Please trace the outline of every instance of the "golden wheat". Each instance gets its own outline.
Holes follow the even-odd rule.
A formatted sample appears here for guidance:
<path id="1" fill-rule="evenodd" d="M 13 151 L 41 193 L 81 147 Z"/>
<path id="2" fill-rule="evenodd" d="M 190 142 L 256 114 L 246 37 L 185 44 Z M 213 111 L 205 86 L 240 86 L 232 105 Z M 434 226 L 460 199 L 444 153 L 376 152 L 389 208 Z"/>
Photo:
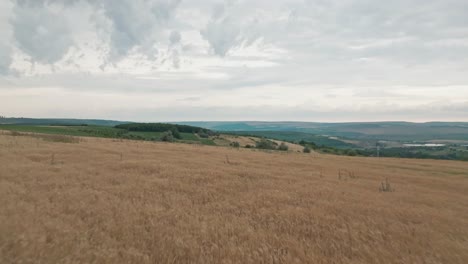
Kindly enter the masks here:
<path id="1" fill-rule="evenodd" d="M 282 263 L 468 263 L 468 163 L 447 161 L 366 158 L 294 153 L 267 153 L 259 151 L 206 146 L 87 138 L 76 144 L 43 140 L 32 136 L 15 137 L 4 133 L 0 135 L 0 263 Z M 394 192 L 379 192 L 380 184 L 387 179 Z"/>

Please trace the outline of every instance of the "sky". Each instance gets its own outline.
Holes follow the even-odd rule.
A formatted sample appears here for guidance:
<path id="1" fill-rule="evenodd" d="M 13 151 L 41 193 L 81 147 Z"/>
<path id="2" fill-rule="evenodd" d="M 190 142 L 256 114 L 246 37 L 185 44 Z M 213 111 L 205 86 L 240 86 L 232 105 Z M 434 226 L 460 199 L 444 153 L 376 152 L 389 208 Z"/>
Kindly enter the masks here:
<path id="1" fill-rule="evenodd" d="M 14 117 L 95 118 L 136 121 L 230 121 L 239 120 L 336 122 L 347 121 L 468 121 L 468 0 L 397 0 L 387 1 L 363 0 L 102 0 L 0 0 L 0 115 Z"/>

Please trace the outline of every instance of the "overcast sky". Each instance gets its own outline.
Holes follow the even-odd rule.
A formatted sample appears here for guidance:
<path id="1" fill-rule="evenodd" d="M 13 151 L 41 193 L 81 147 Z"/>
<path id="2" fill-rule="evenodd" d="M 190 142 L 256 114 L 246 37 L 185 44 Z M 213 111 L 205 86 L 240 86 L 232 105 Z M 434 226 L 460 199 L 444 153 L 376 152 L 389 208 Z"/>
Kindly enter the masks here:
<path id="1" fill-rule="evenodd" d="M 0 116 L 96 118 L 142 121 L 247 120 L 352 121 L 404 120 L 410 121 L 451 120 L 468 121 L 468 0 L 232 0 L 24 0 L 20 1 L 0 0 Z"/>

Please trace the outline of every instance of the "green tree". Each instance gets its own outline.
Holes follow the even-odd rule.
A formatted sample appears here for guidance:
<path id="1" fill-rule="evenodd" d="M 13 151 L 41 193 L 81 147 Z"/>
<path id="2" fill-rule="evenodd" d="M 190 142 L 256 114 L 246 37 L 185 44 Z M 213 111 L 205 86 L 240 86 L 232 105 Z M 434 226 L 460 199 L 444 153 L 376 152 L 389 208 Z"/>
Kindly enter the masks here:
<path id="1" fill-rule="evenodd" d="M 171 130 L 168 131 L 163 133 L 163 134 L 160 139 L 161 141 L 168 142 L 172 142 L 174 141 L 174 137 Z"/>
<path id="2" fill-rule="evenodd" d="M 278 150 L 282 151 L 286 151 L 290 148 L 283 142 L 279 145 Z"/>
<path id="3" fill-rule="evenodd" d="M 276 143 L 273 142 L 273 141 L 265 139 L 261 139 L 261 140 L 256 142 L 256 148 L 263 149 L 269 149 L 273 150 L 276 149 Z"/>
<path id="4" fill-rule="evenodd" d="M 181 135 L 176 127 L 172 127 L 174 128 L 170 128 L 172 129 L 170 130 L 174 138 L 180 139 L 182 138 Z"/>

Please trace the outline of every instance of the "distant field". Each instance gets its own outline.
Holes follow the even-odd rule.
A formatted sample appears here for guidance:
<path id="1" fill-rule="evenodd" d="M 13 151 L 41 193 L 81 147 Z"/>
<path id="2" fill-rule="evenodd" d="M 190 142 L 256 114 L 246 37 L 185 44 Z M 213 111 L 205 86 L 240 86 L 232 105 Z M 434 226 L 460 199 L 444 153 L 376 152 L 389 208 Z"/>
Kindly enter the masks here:
<path id="1" fill-rule="evenodd" d="M 468 163 L 454 161 L 352 157 L 286 152 L 270 152 L 199 145 L 98 138 L 73 138 L 61 135 L 18 135 L 0 130 L 0 263 L 308 263 L 468 263 Z M 392 192 L 378 191 L 387 178 Z"/>
<path id="2" fill-rule="evenodd" d="M 54 126 L 48 125 L 0 125 L 0 130 L 35 133 L 39 133 L 71 136 L 92 137 L 127 139 L 134 139 L 152 141 L 159 141 L 164 132 L 130 131 L 123 129 L 106 126 L 97 126 L 93 125 L 85 126 L 76 125 L 68 126 L 62 126 L 58 125 Z M 236 141 L 240 141 L 241 147 L 245 147 L 244 141 L 247 140 L 251 146 L 255 146 L 255 142 L 259 140 L 259 138 L 250 138 L 241 136 L 221 135 L 214 137 L 202 138 L 193 133 L 180 133 L 182 138 L 176 141 L 183 143 L 196 143 L 206 145 L 212 145 L 229 146 L 229 144 Z M 302 151 L 303 147 L 296 144 L 286 143 L 292 151 Z M 282 142 L 279 140 L 278 144 Z"/>
<path id="3" fill-rule="evenodd" d="M 35 125 L 0 125 L 0 130 L 5 130 L 23 132 L 39 133 L 54 134 L 75 136 L 92 137 L 115 138 L 129 138 L 134 136 L 134 139 L 151 140 L 159 140 L 163 133 L 164 132 L 150 132 L 132 131 L 106 126 L 96 126 L 92 125 L 88 126 L 81 126 L 77 125 L 69 126 L 57 126 Z M 181 140 L 187 142 L 197 142 L 203 144 L 211 145 L 215 144 L 211 140 L 199 138 L 194 133 L 181 133 Z"/>
<path id="4" fill-rule="evenodd" d="M 22 132 L 42 133 L 53 134 L 58 134 L 76 136 L 85 136 L 108 137 L 112 137 L 116 136 L 117 132 L 122 130 L 111 127 L 101 126 L 57 126 L 35 125 L 0 125 L 0 130 L 6 130 Z"/>
<path id="5" fill-rule="evenodd" d="M 203 138 L 194 133 L 180 133 L 181 138 L 175 140 L 181 143 L 211 145 L 214 146 L 230 146 L 231 143 L 238 142 L 240 147 L 245 147 L 256 148 L 256 142 L 262 138 L 266 138 L 276 142 L 279 146 L 283 141 L 288 147 L 288 151 L 301 152 L 307 144 L 313 151 L 323 153 L 339 155 L 362 156 L 376 156 L 375 143 L 367 145 L 350 140 L 338 139 L 331 137 L 310 134 L 308 133 L 284 131 L 237 131 L 226 134 L 219 134 Z M 91 137 L 126 139 L 153 141 L 159 141 L 165 132 L 131 131 L 124 129 L 106 126 L 82 125 L 61 126 L 39 125 L 0 125 L 0 130 L 61 135 Z M 448 145 L 440 148 L 412 147 L 411 148 L 405 147 L 401 144 L 396 144 L 397 148 L 391 145 L 395 142 L 387 142 L 381 143 L 380 156 L 385 157 L 416 158 L 435 159 L 458 160 L 468 161 L 468 147 L 461 145 L 464 141 L 457 141 L 457 145 Z M 291 142 L 297 142 L 305 140 L 306 144 L 301 145 Z M 315 147 L 309 144 L 314 143 Z"/>
<path id="6" fill-rule="evenodd" d="M 350 144 L 345 142 L 341 140 L 337 140 L 326 136 L 316 135 L 308 133 L 289 131 L 230 131 L 229 133 L 236 135 L 247 135 L 259 137 L 263 137 L 294 142 L 298 142 L 302 140 L 313 142 L 318 145 L 322 145 L 339 148 L 345 148 L 356 147 L 356 145 Z"/>

